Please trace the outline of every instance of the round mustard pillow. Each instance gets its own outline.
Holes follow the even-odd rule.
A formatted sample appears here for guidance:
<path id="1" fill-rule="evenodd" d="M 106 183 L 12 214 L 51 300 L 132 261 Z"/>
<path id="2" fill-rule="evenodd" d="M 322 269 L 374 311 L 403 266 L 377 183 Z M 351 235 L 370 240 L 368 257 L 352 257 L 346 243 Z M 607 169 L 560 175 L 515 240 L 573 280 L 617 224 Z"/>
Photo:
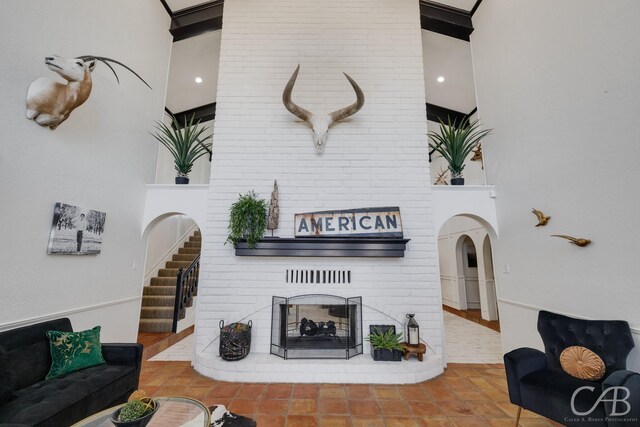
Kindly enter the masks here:
<path id="1" fill-rule="evenodd" d="M 579 379 L 592 380 L 599 380 L 604 376 L 605 370 L 605 366 L 603 360 L 595 353 L 585 347 L 577 346 L 571 346 L 562 351 L 560 358 L 560 363 L 564 371 L 568 374 Z"/>

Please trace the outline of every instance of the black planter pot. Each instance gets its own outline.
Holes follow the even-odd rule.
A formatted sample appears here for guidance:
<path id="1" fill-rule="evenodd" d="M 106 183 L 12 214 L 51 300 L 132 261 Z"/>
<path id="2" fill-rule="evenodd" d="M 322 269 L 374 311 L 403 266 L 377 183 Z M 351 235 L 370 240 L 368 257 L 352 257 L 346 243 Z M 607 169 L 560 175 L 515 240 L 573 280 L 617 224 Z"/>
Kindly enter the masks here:
<path id="1" fill-rule="evenodd" d="M 372 349 L 371 353 L 374 361 L 394 361 L 398 362 L 402 360 L 403 350 L 376 349 Z"/>
<path id="2" fill-rule="evenodd" d="M 176 184 L 187 184 L 189 183 L 189 179 L 188 177 L 184 177 L 176 176 L 175 181 Z"/>
<path id="3" fill-rule="evenodd" d="M 451 182 L 450 180 L 451 185 L 464 185 L 464 178 L 462 177 L 459 177 L 455 178 L 451 178 Z"/>
<path id="4" fill-rule="evenodd" d="M 130 421 L 118 421 L 118 417 L 122 408 L 119 409 L 114 412 L 111 417 L 111 421 L 115 426 L 120 427 L 145 427 L 150 421 L 153 416 L 157 411 L 159 406 L 156 400 L 155 405 L 155 409 L 149 414 L 143 417 L 136 420 Z"/>
<path id="5" fill-rule="evenodd" d="M 371 354 L 374 361 L 401 361 L 403 354 L 403 350 L 376 349 L 375 350 L 371 344 Z M 396 330 L 394 325 L 370 325 L 369 329 L 371 335 L 375 332 L 380 333 L 385 333 L 390 330 L 395 334 Z"/>

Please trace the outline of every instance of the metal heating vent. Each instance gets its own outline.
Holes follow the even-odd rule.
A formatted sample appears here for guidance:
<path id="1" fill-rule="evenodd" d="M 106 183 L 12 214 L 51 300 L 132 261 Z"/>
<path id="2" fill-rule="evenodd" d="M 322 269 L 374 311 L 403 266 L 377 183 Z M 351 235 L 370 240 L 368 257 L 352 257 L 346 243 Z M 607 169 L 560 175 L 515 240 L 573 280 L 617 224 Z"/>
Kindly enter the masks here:
<path id="1" fill-rule="evenodd" d="M 303 269 L 289 270 L 286 270 L 286 283 L 313 284 L 344 284 L 351 283 L 351 270 L 323 270 Z"/>

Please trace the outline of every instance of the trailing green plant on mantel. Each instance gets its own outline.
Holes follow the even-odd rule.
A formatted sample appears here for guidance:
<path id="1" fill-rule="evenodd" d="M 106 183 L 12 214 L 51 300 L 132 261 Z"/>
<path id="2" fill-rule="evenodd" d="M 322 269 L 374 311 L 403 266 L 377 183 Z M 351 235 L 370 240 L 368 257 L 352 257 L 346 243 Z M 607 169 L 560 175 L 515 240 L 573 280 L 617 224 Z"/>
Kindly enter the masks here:
<path id="1" fill-rule="evenodd" d="M 403 350 L 403 346 L 401 345 L 401 341 L 402 333 L 394 333 L 393 329 L 390 328 L 383 332 L 378 329 L 368 335 L 365 339 L 371 343 L 374 350 L 382 349 L 391 350 Z"/>
<path id="2" fill-rule="evenodd" d="M 188 183 L 188 176 L 196 160 L 207 154 L 211 154 L 211 143 L 204 143 L 213 136 L 211 135 L 203 137 L 201 135 L 209 129 L 206 125 L 198 129 L 201 120 L 199 120 L 194 123 L 195 113 L 187 123 L 186 115 L 184 118 L 184 124 L 181 126 L 175 116 L 172 116 L 172 126 L 167 126 L 164 122 L 157 121 L 155 127 L 157 131 L 151 135 L 167 148 L 174 158 L 175 169 L 177 173 L 176 183 Z"/>
<path id="3" fill-rule="evenodd" d="M 246 238 L 249 247 L 254 248 L 259 240 L 263 238 L 267 225 L 267 202 L 257 197 L 254 191 L 249 191 L 246 195 L 239 195 L 238 200 L 231 206 L 228 230 L 229 232 L 227 242 L 231 242 L 235 245 L 242 239 Z"/>
<path id="4" fill-rule="evenodd" d="M 455 180 L 462 178 L 462 173 L 465 166 L 465 161 L 467 157 L 471 152 L 493 129 L 479 130 L 480 125 L 479 120 L 470 121 L 469 118 L 465 118 L 458 126 L 449 116 L 447 125 L 440 119 L 440 127 L 438 132 L 431 131 L 427 134 L 431 141 L 429 147 L 439 153 L 448 163 L 453 186 L 457 183 Z"/>

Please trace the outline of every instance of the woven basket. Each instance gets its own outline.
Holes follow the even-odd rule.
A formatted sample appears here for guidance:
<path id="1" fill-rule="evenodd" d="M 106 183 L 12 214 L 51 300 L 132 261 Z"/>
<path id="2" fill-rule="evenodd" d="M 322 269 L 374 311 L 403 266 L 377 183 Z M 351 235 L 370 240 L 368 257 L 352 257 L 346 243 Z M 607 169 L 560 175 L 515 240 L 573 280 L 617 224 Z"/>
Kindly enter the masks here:
<path id="1" fill-rule="evenodd" d="M 250 353 L 252 321 L 250 319 L 247 324 L 239 323 L 233 323 L 225 326 L 222 319 L 219 324 L 220 332 L 220 340 L 219 353 L 221 358 L 228 361 L 236 361 L 244 358 Z M 242 330 L 237 330 L 238 328 Z"/>

